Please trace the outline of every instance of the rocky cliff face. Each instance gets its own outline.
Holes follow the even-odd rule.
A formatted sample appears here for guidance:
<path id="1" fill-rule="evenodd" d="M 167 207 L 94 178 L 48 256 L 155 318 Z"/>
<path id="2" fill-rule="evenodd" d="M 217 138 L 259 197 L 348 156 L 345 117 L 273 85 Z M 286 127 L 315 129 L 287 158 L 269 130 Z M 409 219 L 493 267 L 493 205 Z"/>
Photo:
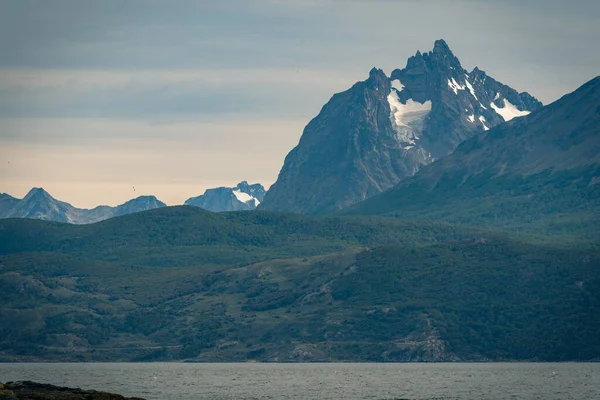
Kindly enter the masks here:
<path id="1" fill-rule="evenodd" d="M 516 119 L 465 141 L 451 155 L 433 163 L 388 191 L 353 207 L 349 212 L 374 214 L 393 213 L 405 217 L 433 218 L 465 223 L 522 223 L 548 217 L 555 229 L 563 229 L 572 220 L 583 226 L 587 222 L 593 224 L 598 218 L 600 207 L 600 78 L 597 77 L 574 92 L 524 118 Z"/>
<path id="2" fill-rule="evenodd" d="M 380 193 L 437 159 L 451 153 L 463 140 L 513 118 L 525 115 L 541 107 L 541 103 L 527 93 L 520 93 L 496 81 L 477 68 L 470 72 L 466 71 L 443 40 L 435 41 L 434 50 L 423 55 L 419 52 L 408 60 L 406 68 L 394 70 L 390 77 L 378 69 L 372 69 L 367 80 L 357 83 L 345 92 L 334 95 L 317 116 L 305 128 L 299 143 L 287 156 L 276 183 L 270 189 L 261 205 L 261 209 L 313 214 L 325 214 L 344 208 Z"/>
<path id="3" fill-rule="evenodd" d="M 259 184 L 254 184 L 250 185 L 245 181 L 243 181 L 233 188 L 225 187 L 207 189 L 203 195 L 188 199 L 184 204 L 198 207 L 215 212 L 253 210 L 259 205 L 264 198 L 266 192 L 263 186 Z"/>
<path id="4" fill-rule="evenodd" d="M 54 198 L 42 188 L 34 188 L 22 199 L 17 199 L 5 194 L 0 194 L 0 218 L 28 218 L 76 224 L 83 224 L 97 222 L 113 217 L 147 210 L 167 206 L 153 196 L 141 196 L 116 207 L 104 206 L 99 206 L 92 209 L 80 209 L 75 207 L 68 203 L 60 201 Z"/>

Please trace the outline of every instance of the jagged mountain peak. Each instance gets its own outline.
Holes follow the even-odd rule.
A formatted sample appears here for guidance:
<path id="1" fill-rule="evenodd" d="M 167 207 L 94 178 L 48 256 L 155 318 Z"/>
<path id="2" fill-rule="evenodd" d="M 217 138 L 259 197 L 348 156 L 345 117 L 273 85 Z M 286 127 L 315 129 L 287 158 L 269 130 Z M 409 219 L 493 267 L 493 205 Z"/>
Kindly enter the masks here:
<path id="1" fill-rule="evenodd" d="M 470 75 L 475 76 L 482 75 L 480 74 L 484 75 L 486 74 L 485 71 L 482 70 L 477 66 L 476 65 L 470 73 Z"/>
<path id="2" fill-rule="evenodd" d="M 408 59 L 404 71 L 409 71 L 414 74 L 424 71 L 437 71 L 439 75 L 448 76 L 453 76 L 459 80 L 466 72 L 462 66 L 459 59 L 454 54 L 446 42 L 442 39 L 435 41 L 433 50 L 428 52 L 422 53 L 419 51 L 413 56 Z M 404 70 L 397 69 L 392 72 L 392 78 Z"/>
<path id="3" fill-rule="evenodd" d="M 445 220 L 467 224 L 490 223 L 520 224 L 524 221 L 547 221 L 549 227 L 566 226 L 575 214 L 594 225 L 600 204 L 600 89 L 600 77 L 596 77 L 575 91 L 528 115 L 497 126 L 488 132 L 482 132 L 462 142 L 452 154 L 429 165 L 384 193 L 356 205 L 349 213 L 384 214 L 392 213 L 399 216 Z"/>
<path id="4" fill-rule="evenodd" d="M 264 188 L 261 184 L 250 184 L 246 181 L 243 181 L 234 187 L 220 187 L 208 189 L 202 195 L 187 199 L 184 204 L 199 207 L 206 210 L 215 212 L 232 211 L 242 211 L 255 209 L 263 200 L 266 192 Z"/>
<path id="5" fill-rule="evenodd" d="M 445 41 L 436 41 L 433 51 L 423 54 L 419 59 L 415 56 L 408 60 L 406 68 L 393 70 L 391 80 L 398 80 L 404 89 L 400 95 L 401 100 L 413 99 L 422 103 L 428 100 L 433 102 L 427 129 L 430 135 L 424 135 L 423 145 L 434 159 L 448 155 L 458 144 L 478 131 L 487 130 L 496 125 L 528 113 L 542 106 L 541 102 L 525 92 L 521 93 L 491 78 L 476 66 L 469 74 L 461 65 L 459 60 L 452 52 Z M 447 131 L 456 131 L 454 135 L 448 135 Z"/>
<path id="6" fill-rule="evenodd" d="M 448 45 L 443 39 L 439 39 L 434 42 L 434 46 L 432 51 L 428 54 L 430 58 L 434 59 L 439 62 L 443 62 L 447 65 L 451 67 L 457 67 L 462 69 L 462 67 L 459 60 L 454 54 Z"/>
<path id="7" fill-rule="evenodd" d="M 328 213 L 351 205 L 384 191 L 436 159 L 448 155 L 464 140 L 476 134 L 541 107 L 541 103 L 526 93 L 521 93 L 488 77 L 483 71 L 476 69 L 471 74 L 464 69 L 445 41 L 437 40 L 432 51 L 424 53 L 417 51 L 416 55 L 409 58 L 404 69 L 394 69 L 389 78 L 381 69 L 371 68 L 367 80 L 354 84 L 349 90 L 334 95 L 317 116 L 306 126 L 298 145 L 287 156 L 278 178 L 267 194 L 260 208 L 271 210 L 316 214 Z"/>
<path id="8" fill-rule="evenodd" d="M 442 53 L 448 53 L 452 54 L 452 53 L 447 43 L 444 39 L 437 39 L 439 40 L 435 40 L 433 50 L 433 52 Z"/>
<path id="9" fill-rule="evenodd" d="M 236 185 L 235 189 L 237 189 L 245 193 L 252 195 L 257 194 L 259 200 L 262 201 L 262 197 L 264 197 L 264 193 L 260 193 L 265 191 L 264 187 L 260 184 L 259 183 L 251 184 L 250 185 L 247 181 L 243 181 Z"/>
<path id="10" fill-rule="evenodd" d="M 369 78 L 372 79 L 387 79 L 387 76 L 383 70 L 376 67 L 374 67 L 370 70 L 369 74 Z"/>

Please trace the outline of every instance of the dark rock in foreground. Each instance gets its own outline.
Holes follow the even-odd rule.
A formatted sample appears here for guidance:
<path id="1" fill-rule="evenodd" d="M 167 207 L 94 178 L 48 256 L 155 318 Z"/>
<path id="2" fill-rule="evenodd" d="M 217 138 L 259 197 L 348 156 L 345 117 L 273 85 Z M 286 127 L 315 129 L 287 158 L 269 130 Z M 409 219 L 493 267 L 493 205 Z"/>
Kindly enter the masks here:
<path id="1" fill-rule="evenodd" d="M 91 390 L 87 391 L 85 390 L 54 386 L 55 385 L 37 383 L 29 381 L 22 381 L 18 382 L 9 382 L 5 384 L 0 384 L 0 400 L 78 400 L 82 399 L 89 400 L 145 400 L 140 398 L 126 397 L 121 396 L 121 395 Z"/>

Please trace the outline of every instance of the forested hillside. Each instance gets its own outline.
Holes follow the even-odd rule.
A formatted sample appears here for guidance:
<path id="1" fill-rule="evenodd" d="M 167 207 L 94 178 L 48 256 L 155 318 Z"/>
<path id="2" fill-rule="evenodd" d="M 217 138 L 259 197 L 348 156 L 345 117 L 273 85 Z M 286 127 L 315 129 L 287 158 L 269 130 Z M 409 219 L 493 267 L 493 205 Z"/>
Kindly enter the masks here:
<path id="1" fill-rule="evenodd" d="M 0 231 L 0 359 L 5 360 L 82 360 L 315 361 L 506 360 L 588 360 L 600 357 L 600 261 L 597 242 L 480 230 L 438 223 L 415 223 L 393 219 L 353 217 L 319 218 L 261 212 L 211 213 L 192 207 L 168 207 L 83 226 L 31 220 L 5 220 Z"/>

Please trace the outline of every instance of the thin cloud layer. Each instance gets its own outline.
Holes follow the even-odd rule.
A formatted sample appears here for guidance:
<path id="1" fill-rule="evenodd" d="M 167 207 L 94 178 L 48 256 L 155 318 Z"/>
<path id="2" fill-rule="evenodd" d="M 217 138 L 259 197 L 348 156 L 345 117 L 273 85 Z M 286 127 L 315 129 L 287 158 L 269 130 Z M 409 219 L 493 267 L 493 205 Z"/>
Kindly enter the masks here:
<path id="1" fill-rule="evenodd" d="M 42 186 L 63 199 L 85 206 L 125 201 L 131 194 L 111 194 L 111 181 L 115 189 L 132 180 L 148 182 L 148 191 L 170 204 L 180 203 L 207 187 L 236 183 L 241 180 L 259 181 L 268 187 L 275 179 L 287 152 L 297 143 L 303 127 L 334 94 L 365 78 L 373 65 L 389 72 L 402 66 L 416 50 L 429 51 L 435 39 L 445 38 L 468 70 L 477 65 L 501 81 L 517 89 L 530 92 L 547 104 L 598 74 L 600 59 L 596 41 L 599 36 L 600 6 L 594 1 L 516 1 L 466 0 L 449 2 L 440 0 L 313 1 L 241 0 L 222 2 L 182 0 L 170 3 L 154 0 L 80 2 L 75 0 L 8 0 L 0 3 L 0 191 L 22 196 L 30 186 Z M 136 158 L 141 148 L 151 158 Z M 160 157 L 166 168 L 154 169 Z M 86 158 L 76 154 L 97 154 Z"/>

